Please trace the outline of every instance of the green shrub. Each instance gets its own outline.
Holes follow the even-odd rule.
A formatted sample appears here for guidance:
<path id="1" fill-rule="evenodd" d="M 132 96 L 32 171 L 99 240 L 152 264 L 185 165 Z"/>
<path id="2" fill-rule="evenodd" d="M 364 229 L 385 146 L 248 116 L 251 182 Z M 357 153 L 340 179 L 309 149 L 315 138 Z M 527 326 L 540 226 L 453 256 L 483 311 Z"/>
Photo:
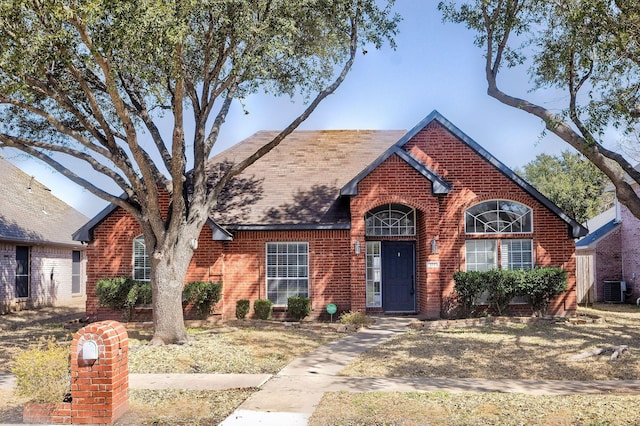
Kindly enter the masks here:
<path id="1" fill-rule="evenodd" d="M 243 300 L 238 300 L 236 303 L 236 308 L 235 315 L 237 319 L 245 319 L 246 315 L 249 313 L 250 309 L 250 301 L 245 299 L 241 299 Z"/>
<path id="2" fill-rule="evenodd" d="M 513 298 L 518 295 L 520 288 L 520 282 L 523 275 L 521 271 L 515 270 L 505 270 L 493 269 L 482 274 L 484 281 L 484 287 L 488 293 L 487 301 L 490 308 L 494 310 L 498 315 L 502 315 L 506 313 L 510 303 Z"/>
<path id="3" fill-rule="evenodd" d="M 567 288 L 567 280 L 566 271 L 560 268 L 543 267 L 530 270 L 492 270 L 484 272 L 471 271 L 454 273 L 456 300 L 465 311 L 466 315 L 474 313 L 480 296 L 486 291 L 488 305 L 500 315 L 507 311 L 510 301 L 517 296 L 524 296 L 536 314 L 544 315 L 552 299 L 563 293 Z"/>
<path id="4" fill-rule="evenodd" d="M 254 312 L 257 318 L 262 320 L 266 320 L 270 318 L 272 313 L 272 302 L 267 299 L 259 299 L 254 302 Z"/>
<path id="5" fill-rule="evenodd" d="M 456 271 L 453 276 L 455 284 L 454 287 L 455 295 L 455 299 L 462 311 L 462 315 L 465 316 L 473 315 L 477 306 L 477 302 L 482 295 L 486 288 L 483 273 L 484 272 L 472 271 L 465 272 L 461 271 Z"/>
<path id="6" fill-rule="evenodd" d="M 371 325 L 375 323 L 375 319 L 372 318 L 361 312 L 355 312 L 351 311 L 349 312 L 345 312 L 340 315 L 340 323 L 347 325 L 355 325 L 361 327 Z"/>
<path id="7" fill-rule="evenodd" d="M 108 307 L 114 310 L 123 310 L 127 305 L 128 294 L 131 288 L 133 281 L 131 278 L 123 277 L 117 277 L 115 278 L 106 278 L 99 280 L 96 284 L 95 292 L 101 306 Z"/>
<path id="8" fill-rule="evenodd" d="M 183 300 L 193 304 L 200 319 L 206 319 L 209 315 L 213 306 L 218 303 L 222 296 L 222 283 L 207 282 L 201 281 L 188 282 L 183 291 Z"/>
<path id="9" fill-rule="evenodd" d="M 152 290 L 151 283 L 147 281 L 133 281 L 133 285 L 131 287 L 127 296 L 127 306 L 131 307 L 137 305 L 148 305 L 152 303 Z"/>
<path id="10" fill-rule="evenodd" d="M 521 280 L 519 293 L 524 296 L 537 315 L 545 315 L 551 300 L 566 291 L 567 287 L 567 274 L 565 270 L 561 268 L 536 268 L 527 272 L 526 279 Z"/>
<path id="11" fill-rule="evenodd" d="M 291 316 L 295 319 L 300 321 L 310 314 L 311 310 L 311 302 L 308 297 L 300 296 L 293 296 L 288 298 L 287 310 Z"/>
<path id="12" fill-rule="evenodd" d="M 16 377 L 17 383 L 15 390 L 16 394 L 38 403 L 61 403 L 70 391 L 70 347 L 57 344 L 54 338 L 49 339 L 41 339 L 38 343 L 18 352 L 15 356 L 12 372 Z"/>
<path id="13" fill-rule="evenodd" d="M 132 319 L 132 309 L 135 305 L 148 304 L 152 303 L 152 290 L 150 282 L 142 281 L 136 281 L 129 277 L 118 277 L 114 278 L 106 278 L 99 280 L 96 284 L 96 295 L 101 306 L 109 307 L 114 310 L 122 310 L 125 319 Z"/>

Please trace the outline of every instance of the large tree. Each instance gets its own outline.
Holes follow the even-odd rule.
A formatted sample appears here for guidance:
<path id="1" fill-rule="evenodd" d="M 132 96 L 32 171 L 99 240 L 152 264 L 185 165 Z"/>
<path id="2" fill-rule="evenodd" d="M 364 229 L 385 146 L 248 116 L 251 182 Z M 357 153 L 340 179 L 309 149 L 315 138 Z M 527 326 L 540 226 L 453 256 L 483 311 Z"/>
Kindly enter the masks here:
<path id="1" fill-rule="evenodd" d="M 393 0 L 381 8 L 376 0 L 47 0 L 1 0 L 0 5 L 0 148 L 14 148 L 41 160 L 84 188 L 127 211 L 140 223 L 150 260 L 155 332 L 153 342 L 159 344 L 186 340 L 181 301 L 184 278 L 201 230 L 225 187 L 243 170 L 272 149 L 307 118 L 322 100 L 335 91 L 347 76 L 360 48 L 369 43 L 378 48 L 385 42 L 393 43 L 399 17 L 390 10 Z M 278 136 L 244 160 L 219 168 L 213 180 L 206 165 L 233 100 L 241 99 L 259 91 L 305 99 L 301 113 Z M 97 185 L 78 162 L 116 183 L 118 194 Z M 161 206 L 162 193 L 169 195 L 169 207 Z"/>
<path id="2" fill-rule="evenodd" d="M 609 181 L 604 174 L 580 154 L 564 151 L 558 155 L 540 154 L 518 171 L 523 177 L 537 189 L 576 220 L 582 223 L 600 213 L 610 201 L 605 195 L 604 190 Z"/>
<path id="3" fill-rule="evenodd" d="M 488 94 L 508 106 L 522 110 L 542 120 L 547 129 L 581 153 L 607 176 L 615 186 L 617 197 L 636 217 L 640 218 L 640 199 L 631 187 L 630 182 L 640 183 L 640 172 L 621 154 L 605 146 L 611 146 L 611 138 L 626 139 L 636 134 L 639 128 L 640 108 L 640 2 L 633 0 L 464 0 L 442 2 L 438 4 L 446 20 L 462 24 L 476 32 L 476 44 L 484 50 L 486 60 L 484 70 L 488 86 Z M 499 87 L 499 76 L 511 67 L 529 74 L 531 86 L 520 85 L 505 91 Z M 537 103 L 533 99 L 546 97 L 546 101 Z"/>

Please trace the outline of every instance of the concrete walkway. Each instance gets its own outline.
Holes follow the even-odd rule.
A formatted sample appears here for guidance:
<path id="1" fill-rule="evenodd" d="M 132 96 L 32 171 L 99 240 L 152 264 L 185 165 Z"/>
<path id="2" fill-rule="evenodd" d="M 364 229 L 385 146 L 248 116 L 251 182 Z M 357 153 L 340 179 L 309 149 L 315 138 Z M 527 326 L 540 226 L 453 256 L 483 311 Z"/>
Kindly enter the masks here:
<path id="1" fill-rule="evenodd" d="M 243 425 L 305 425 L 325 392 L 341 390 L 346 386 L 352 387 L 350 378 L 342 378 L 335 375 L 359 354 L 406 330 L 412 319 L 404 317 L 379 317 L 374 325 L 355 334 L 330 343 L 294 360 L 264 385 L 261 390 L 253 394 L 224 421 L 220 426 Z"/>

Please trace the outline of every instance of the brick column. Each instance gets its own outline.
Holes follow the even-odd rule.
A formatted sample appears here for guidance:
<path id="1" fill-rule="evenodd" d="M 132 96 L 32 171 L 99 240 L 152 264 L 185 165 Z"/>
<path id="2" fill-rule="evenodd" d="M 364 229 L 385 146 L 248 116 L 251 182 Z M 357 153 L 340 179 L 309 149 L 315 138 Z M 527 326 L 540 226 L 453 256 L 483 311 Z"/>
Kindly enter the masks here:
<path id="1" fill-rule="evenodd" d="M 73 424 L 108 424 L 113 422 L 128 410 L 128 336 L 125 328 L 120 322 L 110 320 L 90 324 L 77 332 L 74 337 L 71 350 L 71 418 Z M 93 341 L 97 346 L 97 360 L 87 360 L 83 358 L 83 345 L 93 345 Z"/>

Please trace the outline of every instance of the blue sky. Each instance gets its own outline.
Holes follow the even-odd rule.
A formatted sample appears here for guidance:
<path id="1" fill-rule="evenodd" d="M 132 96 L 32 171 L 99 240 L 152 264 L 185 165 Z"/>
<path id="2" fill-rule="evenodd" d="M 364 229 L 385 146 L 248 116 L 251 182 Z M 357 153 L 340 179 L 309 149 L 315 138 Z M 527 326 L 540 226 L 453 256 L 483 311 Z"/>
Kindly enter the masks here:
<path id="1" fill-rule="evenodd" d="M 442 22 L 435 0 L 398 0 L 394 9 L 403 16 L 395 51 L 387 47 L 379 51 L 370 49 L 367 55 L 358 57 L 353 69 L 341 87 L 320 105 L 314 113 L 300 128 L 307 129 L 410 129 L 435 109 L 509 167 L 514 168 L 521 167 L 541 153 L 556 154 L 569 147 L 554 136 L 541 137 L 543 126 L 541 121 L 528 114 L 503 105 L 487 95 L 482 51 L 473 44 L 473 34 L 461 26 Z M 302 105 L 293 103 L 289 99 L 254 96 L 245 103 L 250 114 L 245 115 L 239 103 L 234 104 L 213 153 L 217 153 L 259 130 L 276 130 L 284 128 L 302 109 Z M 50 188 L 53 194 L 91 218 L 108 204 L 67 180 L 60 174 L 34 160 L 17 157 L 6 151 L 0 151 L 3 156 Z M 512 75 L 502 79 L 502 87 L 520 96 L 531 98 L 527 76 Z M 115 189 L 114 194 L 119 195 L 121 191 Z"/>

